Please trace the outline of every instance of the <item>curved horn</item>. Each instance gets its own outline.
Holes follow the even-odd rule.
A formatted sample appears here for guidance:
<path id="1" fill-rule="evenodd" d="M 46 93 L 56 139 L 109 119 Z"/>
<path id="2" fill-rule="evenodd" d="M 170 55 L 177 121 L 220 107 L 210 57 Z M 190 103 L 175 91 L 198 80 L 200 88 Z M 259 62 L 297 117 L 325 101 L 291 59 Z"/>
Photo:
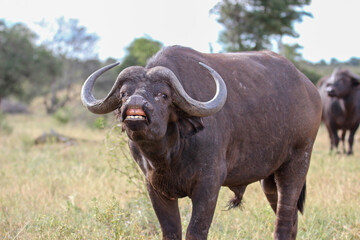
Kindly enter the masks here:
<path id="1" fill-rule="evenodd" d="M 351 72 L 350 71 L 350 75 L 351 77 L 359 82 L 360 82 L 360 75 L 355 74 Z"/>
<path id="2" fill-rule="evenodd" d="M 333 82 L 334 84 L 335 80 L 336 75 L 340 70 L 339 66 L 338 68 L 337 66 L 333 71 L 328 81 L 328 83 L 332 84 Z"/>
<path id="3" fill-rule="evenodd" d="M 121 63 L 117 62 L 106 66 L 96 71 L 90 75 L 84 83 L 82 87 L 81 94 L 81 99 L 84 106 L 90 111 L 96 114 L 105 114 L 110 112 L 116 109 L 118 105 L 118 98 L 113 94 L 117 86 L 117 81 L 113 86 L 111 90 L 105 98 L 98 100 L 93 96 L 92 91 L 95 82 L 97 78 L 105 72 L 116 66 Z"/>
<path id="4" fill-rule="evenodd" d="M 159 66 L 153 68 L 149 70 L 148 75 L 157 75 L 161 78 L 165 79 L 168 83 L 173 89 L 176 93 L 173 101 L 178 107 L 187 113 L 192 116 L 202 117 L 209 116 L 217 112 L 222 108 L 226 101 L 227 95 L 227 89 L 225 84 L 223 80 L 219 74 L 214 70 L 208 66 L 200 62 L 198 63 L 208 70 L 214 79 L 216 84 L 216 91 L 215 95 L 211 100 L 206 102 L 202 102 L 195 100 L 188 95 L 183 88 L 181 84 L 175 74 L 169 69 L 165 67 Z"/>
<path id="5" fill-rule="evenodd" d="M 96 71 L 88 77 L 88 78 L 84 83 L 81 92 L 81 99 L 84 106 L 88 108 L 88 110 L 96 114 L 105 114 L 113 111 L 119 107 L 121 99 L 120 100 L 119 92 L 116 91 L 121 83 L 126 80 L 131 78 L 132 74 L 140 74 L 144 72 L 144 67 L 134 66 L 128 67 L 120 72 L 118 76 L 116 81 L 112 87 L 112 88 L 106 97 L 102 99 L 98 100 L 93 96 L 92 91 L 95 82 L 100 75 L 119 64 L 118 62 L 106 66 Z"/>

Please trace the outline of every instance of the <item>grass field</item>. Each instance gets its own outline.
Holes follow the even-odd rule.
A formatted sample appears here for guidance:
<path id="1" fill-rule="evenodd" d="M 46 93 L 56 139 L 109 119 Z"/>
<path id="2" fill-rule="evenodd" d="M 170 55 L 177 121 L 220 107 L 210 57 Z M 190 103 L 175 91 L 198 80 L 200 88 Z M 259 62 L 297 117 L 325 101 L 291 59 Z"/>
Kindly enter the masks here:
<path id="1" fill-rule="evenodd" d="M 0 239 L 157 239 L 161 239 L 160 228 L 142 184 L 142 180 L 127 153 L 125 134 L 121 135 L 116 127 L 101 130 L 92 128 L 80 122 L 71 122 L 65 125 L 59 123 L 52 118 L 41 114 L 7 116 L 6 122 L 13 130 L 10 135 L 0 132 Z M 360 239 L 360 141 L 356 139 L 354 149 L 355 155 L 349 157 L 341 154 L 329 154 L 329 142 L 325 128 L 321 127 L 315 144 L 310 168 L 307 180 L 307 196 L 304 215 L 299 217 L 298 239 Z M 242 209 L 226 210 L 226 205 L 232 194 L 227 188 L 222 189 L 208 239 L 216 240 L 221 239 L 272 239 L 275 217 L 262 192 L 258 182 L 249 186 L 244 196 L 244 203 Z M 62 134 L 79 139 L 89 139 L 89 141 L 79 141 L 75 144 L 56 143 L 34 144 L 34 139 L 52 128 Z M 189 199 L 181 199 L 180 204 L 184 234 L 190 217 L 191 207 Z"/>

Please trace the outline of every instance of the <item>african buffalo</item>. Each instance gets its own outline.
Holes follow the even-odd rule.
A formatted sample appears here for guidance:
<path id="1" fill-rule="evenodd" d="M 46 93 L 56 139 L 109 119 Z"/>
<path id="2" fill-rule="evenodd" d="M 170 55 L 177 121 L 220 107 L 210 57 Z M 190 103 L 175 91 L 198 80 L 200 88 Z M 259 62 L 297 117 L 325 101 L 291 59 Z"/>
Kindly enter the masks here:
<path id="1" fill-rule="evenodd" d="M 260 180 L 264 192 L 276 216 L 274 239 L 296 239 L 298 210 L 302 213 L 305 199 L 305 182 L 311 156 L 313 144 L 321 121 L 321 99 L 315 86 L 285 58 L 269 51 L 219 54 L 204 54 L 186 47 L 174 46 L 164 48 L 148 61 L 146 67 L 133 66 L 125 69 L 121 72 L 108 95 L 99 101 L 93 97 L 92 90 L 95 80 L 103 73 L 117 64 L 110 65 L 96 71 L 84 83 L 81 94 L 83 103 L 92 113 L 105 114 L 114 110 L 129 138 L 129 146 L 133 157 L 140 167 L 146 177 L 147 189 L 154 209 L 160 223 L 164 239 L 182 239 L 182 234 L 180 217 L 177 198 L 190 197 L 193 205 L 191 219 L 187 229 L 186 239 L 206 239 L 212 220 L 220 187 L 227 186 L 236 194 L 230 203 L 231 207 L 237 207 L 240 203 L 247 185 Z"/>
<path id="2" fill-rule="evenodd" d="M 355 133 L 359 126 L 360 120 L 360 76 L 352 73 L 348 70 L 336 68 L 331 75 L 323 78 L 319 80 L 318 86 L 322 101 L 323 108 L 322 113 L 322 119 L 328 131 L 331 143 L 330 150 L 337 149 L 339 142 L 338 130 L 342 130 L 341 140 L 343 143 L 343 151 L 346 152 L 345 147 L 345 139 L 346 131 L 349 130 L 350 134 L 348 139 L 349 147 L 347 154 L 353 154 L 353 142 Z"/>

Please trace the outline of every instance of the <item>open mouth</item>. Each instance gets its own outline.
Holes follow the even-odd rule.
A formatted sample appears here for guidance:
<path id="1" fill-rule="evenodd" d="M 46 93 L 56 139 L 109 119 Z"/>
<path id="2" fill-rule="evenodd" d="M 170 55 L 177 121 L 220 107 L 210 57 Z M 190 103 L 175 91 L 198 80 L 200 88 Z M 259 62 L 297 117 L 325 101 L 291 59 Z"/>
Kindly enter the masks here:
<path id="1" fill-rule="evenodd" d="M 130 121 L 147 121 L 146 113 L 140 108 L 128 108 L 125 115 L 125 121 L 129 120 Z"/>

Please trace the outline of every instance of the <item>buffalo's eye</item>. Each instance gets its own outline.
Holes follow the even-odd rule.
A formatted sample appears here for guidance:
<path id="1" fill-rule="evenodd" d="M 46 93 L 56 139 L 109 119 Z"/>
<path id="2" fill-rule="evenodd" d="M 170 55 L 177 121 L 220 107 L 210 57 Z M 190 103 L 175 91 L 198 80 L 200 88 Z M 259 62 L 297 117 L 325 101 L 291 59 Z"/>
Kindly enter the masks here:
<path id="1" fill-rule="evenodd" d="M 155 98 L 158 100 L 160 100 L 160 98 L 165 100 L 168 99 L 168 95 L 164 93 L 158 93 Z"/>
<path id="2" fill-rule="evenodd" d="M 123 98 L 127 96 L 127 93 L 125 92 L 121 92 L 120 94 L 121 98 Z"/>

